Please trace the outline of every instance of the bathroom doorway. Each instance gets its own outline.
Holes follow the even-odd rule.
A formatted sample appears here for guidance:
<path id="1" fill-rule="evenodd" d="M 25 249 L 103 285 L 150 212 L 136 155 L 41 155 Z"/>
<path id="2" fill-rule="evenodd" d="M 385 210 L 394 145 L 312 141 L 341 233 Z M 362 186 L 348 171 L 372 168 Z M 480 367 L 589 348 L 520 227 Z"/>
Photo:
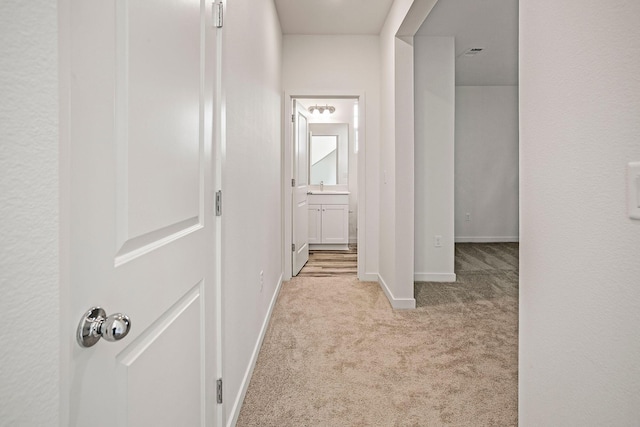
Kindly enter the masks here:
<path id="1" fill-rule="evenodd" d="M 362 253 L 364 249 L 363 234 L 358 232 L 364 221 L 363 203 L 364 189 L 364 132 L 363 95 L 299 96 L 290 95 L 285 98 L 284 150 L 283 173 L 284 201 L 284 264 L 285 280 L 298 274 L 294 255 L 300 247 L 301 224 L 309 230 L 304 237 L 315 264 L 321 258 L 325 271 L 332 266 L 325 261 L 334 258 L 342 261 L 346 259 L 356 260 L 358 274 L 360 278 Z M 303 122 L 308 123 L 308 147 L 300 151 L 300 129 Z M 306 185 L 307 199 L 303 202 L 295 194 L 300 192 L 300 184 Z M 301 106 L 306 115 L 297 114 Z M 307 216 L 301 219 L 303 209 L 307 211 Z M 299 176 L 301 171 L 308 175 Z M 334 266 L 339 269 L 341 262 Z M 303 158 L 300 153 L 305 150 Z M 353 273 L 351 265 L 348 270 Z"/>

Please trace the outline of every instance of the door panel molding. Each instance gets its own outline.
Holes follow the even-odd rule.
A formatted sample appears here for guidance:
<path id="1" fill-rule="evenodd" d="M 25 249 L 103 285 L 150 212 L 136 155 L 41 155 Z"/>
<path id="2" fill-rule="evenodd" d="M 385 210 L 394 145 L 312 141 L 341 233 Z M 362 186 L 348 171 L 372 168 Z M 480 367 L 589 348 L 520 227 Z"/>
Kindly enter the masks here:
<path id="1" fill-rule="evenodd" d="M 184 237 L 205 227 L 200 221 L 200 217 L 193 217 L 175 224 L 150 232 L 146 234 L 126 241 L 117 253 L 115 259 L 114 266 L 117 267 L 156 249 L 169 244 L 174 241 Z"/>
<path id="2" fill-rule="evenodd" d="M 166 8 L 158 7 L 158 2 L 117 0 L 115 14 L 115 114 L 116 236 L 117 266 L 196 230 L 195 223 L 202 224 L 204 211 L 204 155 L 205 133 L 203 127 L 204 103 L 207 98 L 204 76 L 206 65 L 203 53 L 206 40 L 206 29 L 202 26 L 188 26 L 183 23 L 197 20 L 202 11 L 198 1 L 177 7 L 165 0 Z M 176 45 L 189 47 L 175 49 Z"/>
<path id="3" fill-rule="evenodd" d="M 204 425 L 205 414 L 200 397 L 204 384 L 204 346 L 203 331 L 205 323 L 201 297 L 204 290 L 204 280 L 202 280 L 156 320 L 120 353 L 116 357 L 116 373 L 119 392 L 118 418 L 120 425 Z M 188 407 L 166 413 L 162 409 L 171 407 L 172 403 L 192 394 Z M 150 383 L 154 384 L 150 390 L 144 388 L 136 393 L 136 389 L 146 386 Z M 184 370 L 183 366 L 198 366 L 199 369 Z M 146 396 L 135 402 L 135 396 Z"/>

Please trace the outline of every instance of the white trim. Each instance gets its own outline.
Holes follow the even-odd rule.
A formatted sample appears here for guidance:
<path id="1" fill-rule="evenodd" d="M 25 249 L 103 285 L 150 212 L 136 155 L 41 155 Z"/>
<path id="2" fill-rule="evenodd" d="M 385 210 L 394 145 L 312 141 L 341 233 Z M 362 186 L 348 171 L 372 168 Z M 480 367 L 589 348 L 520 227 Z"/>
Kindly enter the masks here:
<path id="1" fill-rule="evenodd" d="M 58 127 L 59 131 L 58 165 L 59 175 L 58 185 L 59 189 L 59 264 L 60 262 L 58 311 L 48 314 L 47 319 L 52 328 L 56 328 L 54 319 L 58 318 L 59 351 L 57 355 L 60 359 L 59 384 L 59 426 L 71 425 L 71 402 L 72 376 L 71 356 L 74 349 L 70 343 L 68 332 L 68 326 L 73 324 L 71 304 L 71 190 L 71 137 L 70 133 L 71 121 L 71 90 L 71 53 L 72 49 L 71 32 L 71 0 L 62 0 L 57 2 L 58 12 L 58 45 L 59 123 Z"/>
<path id="2" fill-rule="evenodd" d="M 358 97 L 358 119 L 359 123 L 358 136 L 358 145 L 357 162 L 358 166 L 357 187 L 357 213 L 356 236 L 358 249 L 357 252 L 357 272 L 359 278 L 365 276 L 367 246 L 366 235 L 366 208 L 368 197 L 366 193 L 366 178 L 367 168 L 366 155 L 368 150 L 367 117 L 367 105 L 366 92 L 361 92 Z"/>
<path id="3" fill-rule="evenodd" d="M 495 237 L 481 236 L 471 237 L 473 236 L 461 236 L 453 238 L 456 243 L 488 243 L 511 242 L 519 242 L 519 236 L 499 236 Z"/>
<path id="4" fill-rule="evenodd" d="M 259 353 L 268 327 L 274 307 L 278 297 L 283 281 L 283 276 L 281 275 L 272 298 L 262 326 L 252 354 L 244 376 L 237 396 L 233 404 L 227 424 L 228 427 L 232 427 L 236 425 L 244 399 L 245 398 L 252 375 L 255 368 Z"/>
<path id="5" fill-rule="evenodd" d="M 456 282 L 456 274 L 450 273 L 414 273 L 414 280 L 418 282 Z"/>
<path id="6" fill-rule="evenodd" d="M 344 251 L 348 251 L 349 249 L 348 244 L 309 244 L 309 250 L 314 250 L 327 251 L 331 250 Z"/>
<path id="7" fill-rule="evenodd" d="M 379 275 L 376 273 L 365 273 L 360 276 L 358 276 L 358 280 L 362 281 L 371 282 L 378 282 L 379 280 Z"/>
<path id="8" fill-rule="evenodd" d="M 382 277 L 378 273 L 378 282 L 388 299 L 393 309 L 416 309 L 416 302 L 415 298 L 396 298 L 391 291 Z"/>
<path id="9" fill-rule="evenodd" d="M 215 90 L 214 107 L 213 138 L 212 169 L 213 191 L 223 190 L 227 167 L 226 155 L 227 134 L 226 129 L 226 90 L 224 85 L 222 68 L 223 62 L 223 31 L 217 31 L 215 38 L 215 79 L 214 86 Z M 226 220 L 221 216 L 216 216 L 213 225 L 215 229 L 213 267 L 214 272 L 215 310 L 215 378 L 222 378 L 224 371 L 224 338 L 228 328 L 225 322 L 225 311 L 224 300 L 225 286 L 222 279 L 223 275 L 223 266 L 226 262 L 226 255 L 223 249 L 223 236 L 226 232 Z M 214 421 L 217 426 L 223 426 L 225 418 L 225 405 L 216 405 Z"/>
<path id="10" fill-rule="evenodd" d="M 283 236 L 282 247 L 283 255 L 282 262 L 283 280 L 287 281 L 292 278 L 292 256 L 291 252 L 292 232 L 291 228 L 292 226 L 292 208 L 291 203 L 292 199 L 291 180 L 293 178 L 292 165 L 292 139 L 291 118 L 293 113 L 292 108 L 292 97 L 289 93 L 285 92 L 283 96 L 283 101 L 282 110 L 283 114 L 282 165 L 282 184 L 283 188 L 282 207 L 282 226 Z"/>

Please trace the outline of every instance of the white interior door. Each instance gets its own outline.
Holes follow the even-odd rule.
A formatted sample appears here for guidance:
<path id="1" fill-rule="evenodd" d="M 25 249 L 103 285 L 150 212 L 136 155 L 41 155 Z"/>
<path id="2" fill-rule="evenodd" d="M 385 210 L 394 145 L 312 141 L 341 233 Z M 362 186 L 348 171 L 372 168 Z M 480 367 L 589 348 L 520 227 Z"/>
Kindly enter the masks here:
<path id="1" fill-rule="evenodd" d="M 67 324 L 68 343 L 69 397 L 69 424 L 76 426 L 211 426 L 216 424 L 216 332 L 214 251 L 216 240 L 212 196 L 212 165 L 214 102 L 214 79 L 216 71 L 216 29 L 212 24 L 211 3 L 198 0 L 126 0 L 104 1 L 68 0 L 69 24 L 69 70 L 68 81 L 70 177 L 69 190 L 69 284 Z M 80 347 L 74 334 L 82 315 L 93 306 L 102 306 L 108 315 L 121 312 L 131 317 L 131 332 L 119 341 L 109 342 L 103 338 L 89 348 Z"/>
<path id="2" fill-rule="evenodd" d="M 294 181 L 293 190 L 292 239 L 294 244 L 292 254 L 292 275 L 296 276 L 308 260 L 309 255 L 308 198 L 308 165 L 309 129 L 308 116 L 307 112 L 301 104 L 294 99 L 293 104 L 294 118 L 293 122 L 294 128 L 293 132 L 294 138 L 293 144 L 294 150 L 294 158 L 293 165 Z"/>

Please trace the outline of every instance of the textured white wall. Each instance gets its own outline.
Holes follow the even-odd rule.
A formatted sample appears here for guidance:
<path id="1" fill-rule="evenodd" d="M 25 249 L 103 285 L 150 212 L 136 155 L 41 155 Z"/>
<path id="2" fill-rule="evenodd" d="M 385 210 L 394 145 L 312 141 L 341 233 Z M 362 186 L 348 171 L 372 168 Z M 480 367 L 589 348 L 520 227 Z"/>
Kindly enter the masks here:
<path id="1" fill-rule="evenodd" d="M 456 86 L 455 105 L 455 240 L 463 242 L 517 241 L 519 233 L 518 210 L 519 201 L 518 186 L 518 132 L 518 86 Z M 466 220 L 466 213 L 470 213 L 470 221 Z"/>
<path id="2" fill-rule="evenodd" d="M 273 296 L 281 276 L 282 257 L 281 132 L 281 107 L 282 97 L 281 82 L 282 36 L 274 5 L 272 1 L 228 0 L 225 12 L 225 25 L 223 33 L 222 83 L 226 106 L 226 133 L 225 164 L 223 174 L 223 274 L 224 334 L 223 365 L 227 402 L 225 406 L 227 421 L 231 422 L 237 416 L 252 365 L 252 359 Z M 264 271 L 264 288 L 260 292 L 260 271 Z"/>
<path id="3" fill-rule="evenodd" d="M 519 421 L 521 426 L 637 426 L 640 418 L 640 222 L 627 217 L 625 179 L 627 162 L 640 160 L 640 2 L 633 0 L 562 2 L 551 0 L 520 1 L 520 191 L 521 197 L 520 272 Z"/>
<path id="4" fill-rule="evenodd" d="M 453 37 L 432 37 L 416 36 L 414 40 L 415 70 L 415 270 L 416 280 L 441 281 L 454 281 L 454 144 L 455 110 L 455 54 Z M 442 236 L 440 248 L 434 245 L 435 236 Z"/>
<path id="5" fill-rule="evenodd" d="M 380 156 L 379 148 L 380 142 L 379 132 L 380 120 L 380 75 L 379 38 L 375 36 L 314 36 L 284 35 L 283 40 L 283 74 L 282 78 L 284 89 L 290 93 L 305 91 L 328 95 L 338 92 L 365 93 L 366 120 L 365 139 L 359 142 L 365 146 L 366 164 L 365 195 L 358 194 L 360 200 L 364 200 L 366 215 L 364 230 L 358 225 L 365 234 L 365 273 L 370 276 L 378 273 L 379 212 L 378 177 L 377 167 Z"/>
<path id="6" fill-rule="evenodd" d="M 396 0 L 392 5 L 380 35 L 381 77 L 381 114 L 380 131 L 381 139 L 379 176 L 380 180 L 380 281 L 395 308 L 411 308 L 415 306 L 413 295 L 413 167 L 413 130 L 411 124 L 413 120 L 413 49 L 408 43 L 395 37 L 412 6 L 414 0 Z"/>
<path id="7" fill-rule="evenodd" d="M 403 7 L 396 1 L 392 6 L 383 29 L 380 35 L 381 77 L 380 81 L 381 91 L 381 101 L 380 110 L 382 119 L 379 124 L 380 130 L 380 149 L 379 168 L 377 172 L 380 184 L 379 249 L 379 270 L 380 280 L 387 286 L 394 286 L 396 272 L 395 257 L 395 244 L 396 240 L 395 229 L 395 215 L 396 211 L 395 200 L 395 34 L 402 18 L 401 15 L 407 11 L 410 1 L 405 1 Z"/>
<path id="8" fill-rule="evenodd" d="M 396 36 L 395 41 L 395 68 L 394 72 L 395 88 L 395 130 L 394 134 L 395 148 L 395 277 L 392 284 L 394 299 L 392 305 L 397 308 L 415 308 L 414 289 L 414 247 L 415 233 L 414 220 L 415 214 L 414 191 L 415 187 L 414 158 L 415 154 L 414 141 L 414 52 L 412 44 Z"/>
<path id="9" fill-rule="evenodd" d="M 10 426 L 36 426 L 57 425 L 59 416 L 59 340 L 58 157 L 57 2 L 42 1 L 26 2 L 11 0 L 0 2 L 0 92 L 2 96 L 0 103 L 0 216 L 0 306 L 3 322 L 0 336 L 0 424 Z"/>

